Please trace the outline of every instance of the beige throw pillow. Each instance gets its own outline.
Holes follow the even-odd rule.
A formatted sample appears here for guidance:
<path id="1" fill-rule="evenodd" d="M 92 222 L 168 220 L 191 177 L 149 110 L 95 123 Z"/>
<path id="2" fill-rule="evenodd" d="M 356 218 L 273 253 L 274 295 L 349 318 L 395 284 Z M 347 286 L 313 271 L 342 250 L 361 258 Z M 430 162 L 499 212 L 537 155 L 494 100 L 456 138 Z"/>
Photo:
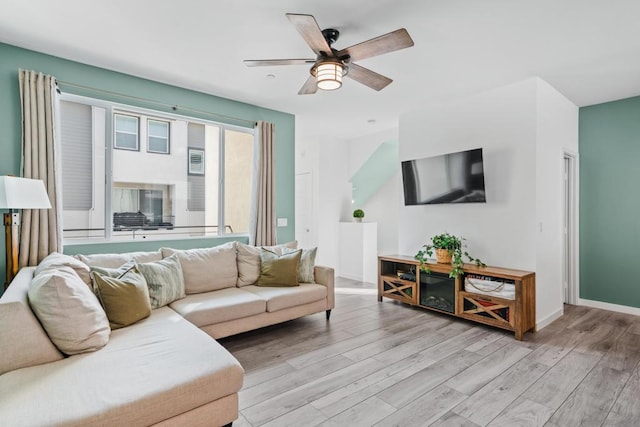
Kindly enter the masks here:
<path id="1" fill-rule="evenodd" d="M 96 271 L 92 273 L 96 286 L 97 295 L 108 317 L 111 329 L 117 329 L 128 326 L 149 316 L 151 312 L 151 308 L 149 294 L 146 281 L 143 275 L 139 273 L 135 266 L 134 266 L 116 278 L 103 275 Z"/>
<path id="2" fill-rule="evenodd" d="M 137 263 L 136 266 L 138 270 L 144 277 L 147 282 L 150 300 L 152 309 L 156 309 L 164 306 L 174 301 L 186 297 L 185 293 L 183 273 L 177 255 L 173 255 L 159 261 L 144 263 Z"/>
<path id="3" fill-rule="evenodd" d="M 238 275 L 237 286 L 239 287 L 251 285 L 255 284 L 260 276 L 260 272 L 261 260 L 260 256 L 261 248 L 259 247 L 249 245 L 238 242 L 237 247 L 237 261 Z M 283 248 L 296 249 L 297 247 L 297 240 L 280 245 L 262 247 L 277 254 L 281 254 Z"/>
<path id="4" fill-rule="evenodd" d="M 238 279 L 238 270 L 236 262 L 236 242 L 229 242 L 222 245 L 210 248 L 182 250 L 178 250 L 167 248 L 161 248 L 163 256 L 167 257 L 176 254 L 180 262 L 184 277 L 185 287 L 186 294 L 192 294 L 212 291 L 231 287 L 235 287 Z"/>
<path id="5" fill-rule="evenodd" d="M 42 260 L 37 267 L 33 275 L 36 276 L 48 269 L 64 266 L 72 268 L 78 275 L 82 281 L 89 285 L 91 284 L 90 272 L 88 266 L 74 257 L 56 252 L 53 252 Z"/>
<path id="6" fill-rule="evenodd" d="M 85 255 L 81 254 L 75 255 L 76 258 L 91 267 L 118 268 L 132 259 L 139 263 L 143 263 L 157 261 L 161 260 L 163 258 L 161 252 L 159 251 L 120 253 L 100 254 Z"/>
<path id="7" fill-rule="evenodd" d="M 29 288 L 28 295 L 31 307 L 51 340 L 61 352 L 70 355 L 97 350 L 107 344 L 110 334 L 109 322 L 105 313 L 98 300 L 88 287 L 70 267 L 61 267 L 56 269 L 49 269 L 34 277 Z"/>
<path id="8" fill-rule="evenodd" d="M 256 286 L 283 287 L 298 286 L 298 266 L 301 256 L 301 250 L 297 250 L 291 253 L 280 255 L 265 249 L 261 249 L 261 272 Z"/>
<path id="9" fill-rule="evenodd" d="M 315 259 L 317 251 L 317 248 L 313 248 L 311 249 L 302 249 L 302 253 L 300 262 L 298 268 L 298 281 L 301 283 L 315 283 L 314 271 L 315 269 Z M 295 250 L 287 248 L 283 248 L 281 253 L 286 254 L 294 252 Z"/>

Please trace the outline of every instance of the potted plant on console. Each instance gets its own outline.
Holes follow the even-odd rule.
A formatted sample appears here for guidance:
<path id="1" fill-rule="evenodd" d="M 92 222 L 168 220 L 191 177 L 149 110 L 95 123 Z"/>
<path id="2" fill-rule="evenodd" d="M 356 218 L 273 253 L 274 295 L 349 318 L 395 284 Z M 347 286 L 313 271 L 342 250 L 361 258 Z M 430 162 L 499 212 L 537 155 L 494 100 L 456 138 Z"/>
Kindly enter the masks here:
<path id="1" fill-rule="evenodd" d="M 470 256 L 469 253 L 462 250 L 467 246 L 463 243 L 465 239 L 448 233 L 444 233 L 432 236 L 430 244 L 425 244 L 421 250 L 415 255 L 415 259 L 420 261 L 420 269 L 426 273 L 430 272 L 427 262 L 435 250 L 437 263 L 452 264 L 453 268 L 448 276 L 455 278 L 462 274 L 463 261 L 462 257 L 465 256 L 470 262 L 474 262 L 476 266 L 483 267 L 487 266 L 479 259 Z"/>
<path id="2" fill-rule="evenodd" d="M 353 212 L 353 217 L 355 222 L 362 222 L 363 219 L 365 215 L 364 211 L 361 209 L 355 209 Z"/>

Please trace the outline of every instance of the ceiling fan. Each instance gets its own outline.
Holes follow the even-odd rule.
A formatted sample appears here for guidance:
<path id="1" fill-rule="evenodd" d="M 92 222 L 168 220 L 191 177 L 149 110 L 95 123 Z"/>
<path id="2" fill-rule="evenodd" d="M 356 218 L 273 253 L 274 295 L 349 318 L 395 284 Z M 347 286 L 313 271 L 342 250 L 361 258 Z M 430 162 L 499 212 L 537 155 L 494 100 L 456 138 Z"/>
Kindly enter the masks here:
<path id="1" fill-rule="evenodd" d="M 317 89 L 328 90 L 334 90 L 341 87 L 343 77 L 348 77 L 375 90 L 379 91 L 391 83 L 391 79 L 354 63 L 356 61 L 380 55 L 413 46 L 414 42 L 404 28 L 389 33 L 340 50 L 333 49 L 332 45 L 339 37 L 339 31 L 331 28 L 320 30 L 315 18 L 311 15 L 286 13 L 287 17 L 317 56 L 313 59 L 283 59 L 261 60 L 244 60 L 245 65 L 250 67 L 257 66 L 297 65 L 312 64 L 310 71 L 311 75 L 297 94 L 315 94 Z"/>

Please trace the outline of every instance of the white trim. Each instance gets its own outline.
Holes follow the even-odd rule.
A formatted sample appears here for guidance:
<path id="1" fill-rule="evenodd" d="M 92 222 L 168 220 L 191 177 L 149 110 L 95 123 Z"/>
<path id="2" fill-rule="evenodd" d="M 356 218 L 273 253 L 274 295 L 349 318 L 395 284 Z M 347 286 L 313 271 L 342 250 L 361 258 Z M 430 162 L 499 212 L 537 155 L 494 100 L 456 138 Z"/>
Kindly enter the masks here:
<path id="1" fill-rule="evenodd" d="M 571 176 L 569 181 L 572 186 L 571 191 L 570 210 L 572 214 L 572 229 L 569 234 L 573 238 L 570 243 L 572 251 L 572 258 L 570 262 L 571 278 L 571 283 L 568 284 L 569 288 L 569 301 L 566 302 L 574 305 L 578 303 L 580 292 L 580 279 L 579 274 L 580 270 L 579 231 L 579 205 L 579 154 L 574 150 L 563 148 L 563 159 L 569 159 Z"/>
<path id="2" fill-rule="evenodd" d="M 578 298 L 578 305 L 601 309 L 611 311 L 628 314 L 640 316 L 640 308 L 621 305 L 598 301 L 584 299 Z"/>
<path id="3" fill-rule="evenodd" d="M 558 310 L 550 314 L 543 319 L 537 322 L 536 323 L 536 330 L 539 331 L 564 315 L 564 307 L 563 307 Z"/>

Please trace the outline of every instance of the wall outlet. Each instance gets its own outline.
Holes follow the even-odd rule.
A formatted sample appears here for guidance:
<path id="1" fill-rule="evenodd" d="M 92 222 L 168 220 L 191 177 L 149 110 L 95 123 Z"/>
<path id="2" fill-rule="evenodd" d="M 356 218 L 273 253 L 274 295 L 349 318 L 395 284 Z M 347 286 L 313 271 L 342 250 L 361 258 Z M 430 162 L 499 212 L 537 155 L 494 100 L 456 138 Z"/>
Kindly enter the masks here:
<path id="1" fill-rule="evenodd" d="M 288 218 L 277 218 L 277 227 L 287 227 L 288 223 Z"/>

